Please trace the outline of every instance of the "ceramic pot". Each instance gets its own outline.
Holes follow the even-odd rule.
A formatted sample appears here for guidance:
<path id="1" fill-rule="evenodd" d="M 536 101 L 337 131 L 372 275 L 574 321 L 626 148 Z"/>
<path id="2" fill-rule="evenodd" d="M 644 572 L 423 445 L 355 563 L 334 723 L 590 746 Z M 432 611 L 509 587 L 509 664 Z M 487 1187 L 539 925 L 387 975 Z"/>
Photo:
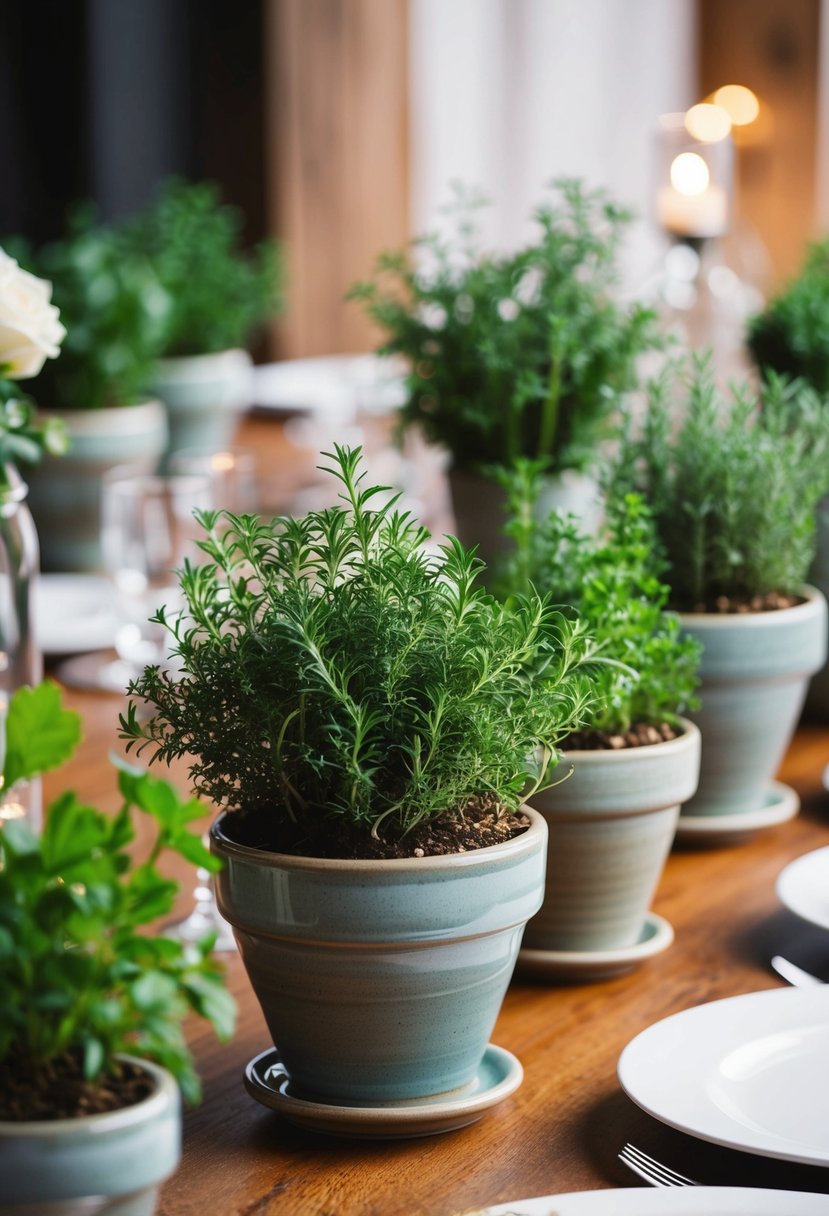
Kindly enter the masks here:
<path id="1" fill-rule="evenodd" d="M 251 404 L 253 362 L 248 352 L 242 349 L 230 349 L 221 352 L 160 360 L 157 364 L 149 389 L 166 405 L 169 431 L 168 453 L 195 448 L 219 452 L 230 445 L 237 425 L 240 411 Z"/>
<path id="2" fill-rule="evenodd" d="M 511 541 L 503 533 L 506 516 L 506 491 L 496 482 L 477 471 L 451 468 L 448 473 L 457 536 L 466 547 L 477 546 L 478 555 L 490 568 L 509 551 Z M 574 515 L 584 533 L 591 534 L 598 528 L 602 513 L 599 485 L 593 477 L 567 468 L 557 475 L 543 478 L 536 514 L 539 519 L 545 518 L 555 509 Z"/>
<path id="3" fill-rule="evenodd" d="M 165 1070 L 145 1060 L 133 1060 L 156 1079 L 153 1094 L 137 1104 L 111 1112 L 70 1119 L 24 1123 L 0 1121 L 0 1216 L 103 1216 L 150 1216 L 155 1211 L 158 1187 L 175 1170 L 180 1158 L 181 1124 L 179 1088 L 171 1075 Z"/>
<path id="4" fill-rule="evenodd" d="M 226 864 L 215 880 L 220 911 L 233 927 L 240 953 L 294 1091 L 304 1098 L 341 1103 L 397 1101 L 454 1090 L 469 1083 L 481 1061 L 514 967 L 525 923 L 540 906 L 543 893 L 547 829 L 542 815 L 527 809 L 532 824 L 526 832 L 502 844 L 455 855 L 407 859 L 353 861 L 306 858 L 266 852 L 233 842 L 233 815 L 221 814 L 211 830 L 211 848 Z"/>
<path id="5" fill-rule="evenodd" d="M 779 767 L 792 736 L 802 706 L 809 677 L 823 665 L 827 651 L 827 605 L 824 596 L 813 587 L 803 587 L 804 602 L 793 607 L 770 612 L 737 614 L 680 614 L 683 630 L 702 644 L 700 671 L 700 710 L 689 715 L 700 728 L 702 739 L 701 771 L 697 795 L 686 804 L 684 811 L 695 817 L 727 815 L 755 812 L 763 806 L 772 778 Z"/>
<path id="6" fill-rule="evenodd" d="M 103 473 L 120 464 L 136 465 L 150 471 L 156 467 L 166 447 L 167 427 L 164 408 L 158 400 L 133 405 L 91 410 L 66 411 L 45 416 L 60 417 L 66 425 L 71 443 L 70 451 L 62 457 L 48 456 L 28 473 L 30 507 L 35 520 L 40 541 L 42 569 L 49 571 L 93 571 L 102 569 L 100 542 L 100 490 Z"/>
<path id="7" fill-rule="evenodd" d="M 523 945 L 529 949 L 567 952 L 609 950 L 633 946 L 638 940 L 674 837 L 680 806 L 696 789 L 700 760 L 700 733 L 691 721 L 682 720 L 683 733 L 671 741 L 628 749 L 565 752 L 560 769 L 573 768 L 570 776 L 531 798 L 531 805 L 545 816 L 549 830 L 546 891 L 542 908 L 527 926 Z"/>

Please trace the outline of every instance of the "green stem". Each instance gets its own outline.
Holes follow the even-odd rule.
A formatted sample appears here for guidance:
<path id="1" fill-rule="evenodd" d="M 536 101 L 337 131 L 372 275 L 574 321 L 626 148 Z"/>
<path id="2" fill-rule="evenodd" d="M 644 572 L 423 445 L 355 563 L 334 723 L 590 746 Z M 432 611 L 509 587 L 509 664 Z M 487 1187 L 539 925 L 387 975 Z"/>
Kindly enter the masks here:
<path id="1" fill-rule="evenodd" d="M 539 458 L 552 457 L 558 425 L 559 408 L 562 386 L 562 356 L 552 353 L 547 395 L 543 406 L 539 436 L 537 454 Z"/>

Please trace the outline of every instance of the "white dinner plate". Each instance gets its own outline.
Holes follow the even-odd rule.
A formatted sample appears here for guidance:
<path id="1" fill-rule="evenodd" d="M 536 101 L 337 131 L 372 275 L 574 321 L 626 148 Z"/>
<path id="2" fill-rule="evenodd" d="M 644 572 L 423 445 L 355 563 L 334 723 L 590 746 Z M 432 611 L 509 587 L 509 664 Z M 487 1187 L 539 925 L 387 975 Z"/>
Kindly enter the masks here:
<path id="1" fill-rule="evenodd" d="M 338 414 L 358 408 L 371 412 L 382 413 L 397 409 L 404 403 L 406 395 L 401 363 L 371 354 L 355 355 L 332 355 L 280 361 L 255 367 L 253 397 L 256 408 L 280 412 L 293 411 L 315 411 Z"/>
<path id="2" fill-rule="evenodd" d="M 776 888 L 779 899 L 791 911 L 803 919 L 829 931 L 829 847 L 824 847 L 806 854 L 787 865 L 778 877 Z"/>
<path id="3" fill-rule="evenodd" d="M 718 1144 L 756 1154 L 813 1165 L 829 1165 L 829 985 L 807 989 L 774 989 L 707 1003 L 670 1016 L 641 1032 L 622 1052 L 618 1066 L 619 1080 L 631 1099 L 657 1119 L 684 1132 Z"/>
<path id="4" fill-rule="evenodd" d="M 42 574 L 36 584 L 34 604 L 36 635 L 39 648 L 46 655 L 63 655 L 108 648 L 113 645 L 118 623 L 115 607 L 114 587 L 106 577 L 92 574 Z"/>
<path id="5" fill-rule="evenodd" d="M 829 1212 L 829 1195 L 755 1188 L 694 1187 L 645 1189 L 641 1188 L 613 1189 L 539 1197 L 481 1209 L 480 1216 L 821 1216 Z"/>

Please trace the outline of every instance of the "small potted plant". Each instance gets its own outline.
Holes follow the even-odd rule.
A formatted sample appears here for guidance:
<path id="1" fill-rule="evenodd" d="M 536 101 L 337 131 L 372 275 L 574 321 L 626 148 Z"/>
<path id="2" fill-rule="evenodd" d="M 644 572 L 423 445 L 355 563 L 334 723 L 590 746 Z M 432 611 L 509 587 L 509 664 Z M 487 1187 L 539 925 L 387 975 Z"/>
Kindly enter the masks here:
<path id="1" fill-rule="evenodd" d="M 0 808 L 0 989 L 3 993 L 3 1017 L 0 1026 L 0 1165 L 4 1203 L 12 1211 L 124 1211 L 147 1216 L 154 1211 L 157 1187 L 176 1167 L 180 1152 L 179 1085 L 188 1100 L 199 1098 L 199 1083 L 182 1033 L 181 1020 L 189 1009 L 207 1017 L 224 1038 L 232 1032 L 234 1007 L 209 952 L 210 940 L 186 948 L 171 939 L 144 935 L 143 926 L 169 912 L 178 886 L 159 874 L 155 863 L 162 848 L 172 848 L 205 865 L 215 864 L 186 823 L 204 811 L 197 803 L 182 803 L 169 785 L 149 775 L 123 770 L 118 778 L 124 804 L 116 815 L 100 814 L 67 790 L 54 801 L 39 839 L 22 819 L 7 819 Z M 49 683 L 17 691 L 9 704 L 4 772 L 5 786 L 59 765 L 80 737 L 79 716 L 61 708 L 58 687 Z M 157 836 L 148 861 L 134 867 L 129 858 L 135 807 L 156 820 Z"/>
<path id="2" fill-rule="evenodd" d="M 520 803 L 537 787 L 558 742 L 582 722 L 592 696 L 584 666 L 590 647 L 581 628 L 532 592 L 507 608 L 475 585 L 480 563 L 453 538 L 435 555 L 422 549 L 427 533 L 363 480 L 359 450 L 337 448 L 331 459 L 343 504 L 299 519 L 204 514 L 206 564 L 185 567 L 180 581 L 189 605 L 188 624 L 158 615 L 171 631 L 181 677 L 151 667 L 134 685 L 121 735 L 157 760 L 189 755 L 195 788 L 223 810 L 212 830 L 212 849 L 227 862 L 216 889 L 220 910 L 234 927 L 241 953 L 294 1094 L 327 1106 L 382 1106 L 467 1088 L 477 1073 L 514 964 L 524 923 L 541 905 L 546 847 L 544 817 Z"/>
<path id="3" fill-rule="evenodd" d="M 511 468 L 519 457 L 540 459 L 553 480 L 541 496 L 543 510 L 557 504 L 592 521 L 597 515 L 597 486 L 585 473 L 596 463 L 596 450 L 623 395 L 634 385 L 637 357 L 657 341 L 653 313 L 636 304 L 624 306 L 613 299 L 619 246 L 630 216 L 601 192 L 586 192 L 577 180 L 558 181 L 553 198 L 535 211 L 536 238 L 513 253 L 485 253 L 474 220 L 474 200 L 461 195 L 456 232 L 451 237 L 425 236 L 414 242 L 412 259 L 405 251 L 382 255 L 373 281 L 359 283 L 350 291 L 386 335 L 380 353 L 402 355 L 408 363 L 408 399 L 402 410 L 402 425 L 416 427 L 451 454 L 450 479 L 459 536 L 464 543 L 475 543 L 488 564 L 503 544 L 504 498 L 487 474 L 494 468 Z"/>
<path id="4" fill-rule="evenodd" d="M 148 383 L 152 393 L 166 403 L 170 430 L 169 451 L 198 447 L 218 451 L 230 443 L 240 407 L 250 404 L 252 361 L 246 348 L 256 331 L 278 312 L 281 302 L 281 262 L 274 242 L 264 242 L 248 254 L 241 247 L 242 216 L 237 208 L 221 203 L 217 187 L 210 182 L 188 183 L 174 178 L 166 180 L 153 204 L 127 224 L 126 236 L 138 254 L 149 260 L 170 300 L 163 346 Z"/>
<path id="5" fill-rule="evenodd" d="M 92 207 L 82 207 L 71 215 L 66 236 L 37 250 L 21 251 L 21 263 L 52 282 L 54 300 L 67 331 L 60 358 L 46 365 L 32 389 L 44 418 L 61 417 L 71 440 L 69 452 L 58 461 L 47 456 L 30 480 L 30 501 L 40 537 L 44 569 L 72 571 L 100 569 L 99 518 L 100 479 L 107 470 L 123 462 L 155 466 L 166 447 L 167 430 L 163 404 L 146 398 L 145 389 L 165 332 L 169 300 L 147 260 L 135 257 L 118 231 L 100 224 Z"/>
<path id="6" fill-rule="evenodd" d="M 537 521 L 538 469 L 522 462 L 509 482 L 510 530 L 516 547 L 502 573 L 502 593 L 534 587 L 557 603 L 571 605 L 596 641 L 595 705 L 581 728 L 562 743 L 564 761 L 572 774 L 531 797 L 529 803 L 544 815 L 549 829 L 546 893 L 541 911 L 528 924 L 521 956 L 523 964 L 547 976 L 612 973 L 671 943 L 670 927 L 647 914 L 673 840 L 681 804 L 695 792 L 699 772 L 700 738 L 697 726 L 682 716 L 693 704 L 700 645 L 681 633 L 679 619 L 665 608 L 670 588 L 660 580 L 661 567 L 650 513 L 635 493 L 611 501 L 601 535 L 586 537 L 572 518 L 559 511 Z"/>
<path id="7" fill-rule="evenodd" d="M 802 378 L 824 398 L 829 392 L 829 239 L 808 246 L 803 266 L 798 273 L 749 324 L 748 345 L 761 373 L 772 372 Z M 824 497 L 818 505 L 816 551 L 809 578 L 825 595 L 829 589 L 829 498 Z M 825 666 L 812 678 L 807 700 L 807 710 L 829 718 L 829 669 Z"/>
<path id="8" fill-rule="evenodd" d="M 680 612 L 684 631 L 702 643 L 700 710 L 692 715 L 702 732 L 702 762 L 698 793 L 682 811 L 679 830 L 687 837 L 726 839 L 787 818 L 798 810 L 795 794 L 772 780 L 787 747 L 801 707 L 809 676 L 821 667 L 826 657 L 826 601 L 820 592 L 805 584 L 815 545 L 814 511 L 829 481 L 829 416 L 811 388 L 770 377 L 760 397 L 746 386 L 734 385 L 727 396 L 716 389 L 708 362 L 704 358 L 681 370 L 675 365 L 649 387 L 648 406 L 639 435 L 629 428 L 623 444 L 615 482 L 640 488 L 650 504 L 666 561 L 672 606 Z"/>

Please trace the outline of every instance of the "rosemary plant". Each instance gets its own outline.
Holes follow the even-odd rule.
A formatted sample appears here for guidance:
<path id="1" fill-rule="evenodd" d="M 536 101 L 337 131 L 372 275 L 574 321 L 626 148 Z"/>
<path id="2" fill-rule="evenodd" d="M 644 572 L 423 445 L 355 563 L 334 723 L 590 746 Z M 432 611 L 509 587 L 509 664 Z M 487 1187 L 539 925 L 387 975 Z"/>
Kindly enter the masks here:
<path id="1" fill-rule="evenodd" d="M 342 504 L 307 516 L 263 522 L 256 517 L 202 512 L 204 565 L 185 565 L 180 578 L 189 613 L 181 619 L 161 611 L 156 618 L 170 630 L 181 667 L 180 678 L 150 667 L 129 691 L 155 713 L 146 721 L 133 699 L 120 725 L 129 747 L 149 748 L 152 761 L 192 755 L 191 772 L 197 791 L 225 807 L 269 817 L 271 848 L 297 836 L 323 839 L 340 831 L 397 839 L 423 820 L 462 816 L 472 799 L 485 799 L 509 814 L 538 783 L 559 742 L 585 719 L 593 699 L 586 666 L 591 646 L 582 628 L 531 591 L 503 606 L 475 583 L 481 563 L 451 537 L 436 556 L 423 550 L 427 533 L 373 486 L 365 486 L 360 449 L 335 448 L 328 471 L 340 482 Z"/>
<path id="2" fill-rule="evenodd" d="M 616 489 L 639 489 L 649 503 L 666 560 L 672 605 L 683 611 L 719 610 L 733 602 L 756 602 L 766 596 L 796 594 L 807 575 L 815 551 L 815 507 L 829 487 L 829 415 L 815 392 L 801 382 L 790 383 L 772 374 L 759 397 L 745 385 L 733 385 L 727 396 L 716 388 L 708 361 L 700 358 L 684 368 L 674 365 L 648 387 L 648 408 L 638 434 L 629 416 L 618 463 L 612 478 Z"/>
<path id="3" fill-rule="evenodd" d="M 540 521 L 536 510 L 540 489 L 538 465 L 521 461 L 506 482 L 511 516 L 507 528 L 516 545 L 501 574 L 501 594 L 533 586 L 557 603 L 571 605 L 594 638 L 598 658 L 594 673 L 596 699 L 581 734 L 624 735 L 634 726 L 675 727 L 681 714 L 693 707 L 700 647 L 696 641 L 681 634 L 678 616 L 666 610 L 670 588 L 660 579 L 665 565 L 659 554 L 650 510 L 638 494 L 629 494 L 608 503 L 605 532 L 599 537 L 582 534 L 575 519 L 555 510 Z"/>
<path id="4" fill-rule="evenodd" d="M 448 447 L 456 467 L 511 466 L 519 456 L 542 458 L 550 469 L 587 465 L 621 395 L 633 385 L 636 356 L 656 342 L 653 314 L 637 305 L 626 308 L 613 300 L 619 243 L 631 216 L 601 192 L 586 192 L 577 180 L 560 180 L 552 200 L 536 209 L 537 239 L 516 252 L 497 255 L 483 252 L 473 213 L 481 201 L 459 194 L 455 237 L 425 236 L 414 242 L 412 263 L 404 250 L 380 257 L 374 280 L 355 284 L 349 296 L 360 301 L 387 337 L 380 353 L 404 355 L 408 362 L 408 400 L 402 411 L 403 425 L 419 425 L 430 440 Z"/>

